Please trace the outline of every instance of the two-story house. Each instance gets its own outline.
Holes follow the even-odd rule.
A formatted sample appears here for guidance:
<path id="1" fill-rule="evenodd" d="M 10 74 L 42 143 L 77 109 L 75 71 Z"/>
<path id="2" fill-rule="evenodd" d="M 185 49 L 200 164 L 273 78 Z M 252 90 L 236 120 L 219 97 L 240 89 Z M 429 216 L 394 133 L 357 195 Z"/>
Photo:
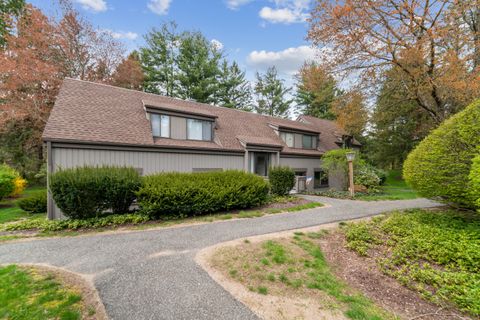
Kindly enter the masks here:
<path id="1" fill-rule="evenodd" d="M 266 177 L 270 166 L 280 165 L 292 167 L 297 174 L 308 178 L 308 188 L 327 186 L 329 181 L 321 173 L 321 156 L 326 151 L 341 147 L 344 142 L 344 133 L 334 122 L 303 116 L 296 121 L 261 115 L 254 113 L 171 98 L 158 95 L 79 80 L 65 79 L 43 134 L 47 149 L 49 173 L 58 169 L 87 165 L 105 165 L 132 166 L 144 175 L 169 171 L 192 172 L 233 169 L 249 171 Z M 53 218 L 62 217 L 49 195 L 48 217 Z"/>

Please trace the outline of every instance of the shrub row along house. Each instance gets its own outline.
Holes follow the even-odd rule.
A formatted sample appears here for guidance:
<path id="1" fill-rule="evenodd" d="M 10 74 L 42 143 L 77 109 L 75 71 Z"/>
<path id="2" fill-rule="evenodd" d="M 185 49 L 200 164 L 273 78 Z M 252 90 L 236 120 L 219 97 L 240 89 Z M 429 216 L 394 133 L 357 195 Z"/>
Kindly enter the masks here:
<path id="1" fill-rule="evenodd" d="M 359 147 L 359 143 L 348 137 L 334 122 L 303 116 L 295 121 L 172 98 L 85 81 L 65 79 L 43 134 L 47 149 L 49 174 L 59 168 L 68 168 L 89 165 L 132 166 L 144 175 L 160 172 L 184 172 L 217 171 L 232 169 L 241 170 L 267 176 L 270 166 L 290 166 L 298 176 L 307 176 L 307 188 L 327 186 L 329 181 L 323 177 L 320 167 L 321 155 L 328 150 L 339 148 L 346 142 Z M 61 213 L 49 195 L 48 217 L 52 219 L 62 217 Z M 335 188 L 335 181 L 330 178 L 330 185 Z"/>

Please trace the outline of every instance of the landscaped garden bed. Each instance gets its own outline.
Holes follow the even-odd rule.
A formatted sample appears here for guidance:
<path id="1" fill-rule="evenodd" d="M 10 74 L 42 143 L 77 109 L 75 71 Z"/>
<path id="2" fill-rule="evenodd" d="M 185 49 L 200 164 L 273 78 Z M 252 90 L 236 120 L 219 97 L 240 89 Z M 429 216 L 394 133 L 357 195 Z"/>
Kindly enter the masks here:
<path id="1" fill-rule="evenodd" d="M 34 266 L 24 266 L 11 265 L 0 267 L 0 319 L 63 319 L 67 320 L 84 319 L 106 319 L 104 309 L 95 290 L 88 285 L 76 275 L 56 269 Z"/>
<path id="2" fill-rule="evenodd" d="M 436 320 L 476 318 L 480 317 L 480 218 L 473 213 L 455 211 L 446 209 L 431 209 L 396 212 L 357 222 L 341 223 L 339 229 L 332 226 L 326 230 L 296 232 L 291 236 L 282 235 L 269 240 L 252 238 L 233 245 L 222 246 L 209 254 L 207 266 L 220 273 L 220 277 L 214 276 L 225 288 L 263 317 L 267 319 L 290 319 L 296 317 L 306 319 L 330 318 L 371 319 L 427 319 Z"/>
<path id="3" fill-rule="evenodd" d="M 425 299 L 438 305 L 437 309 L 450 309 L 454 307 L 473 316 L 480 317 L 480 216 L 472 212 L 447 209 L 433 209 L 431 210 L 412 210 L 401 212 L 396 212 L 364 222 L 346 224 L 342 230 L 342 236 L 331 243 L 345 240 L 345 246 L 365 259 L 357 259 L 359 264 L 372 263 L 386 275 L 395 279 L 401 284 L 417 292 Z M 332 249 L 332 254 L 338 257 L 340 253 L 336 253 Z M 444 310 L 437 313 L 441 314 L 449 313 Z M 353 264 L 349 262 L 345 264 L 349 267 Z"/>
<path id="4" fill-rule="evenodd" d="M 170 218 L 160 219 L 139 213 L 112 214 L 94 218 L 84 219 L 51 220 L 47 220 L 45 216 L 37 217 L 16 222 L 0 225 L 0 241 L 17 240 L 23 238 L 54 236 L 72 236 L 86 233 L 107 231 L 111 230 L 144 229 L 166 227 L 176 225 L 198 223 L 205 223 L 225 220 L 247 218 L 255 218 L 270 214 L 276 214 L 286 212 L 292 212 L 324 206 L 320 203 L 311 201 L 295 196 L 286 196 L 282 197 L 276 196 L 268 199 L 266 204 L 247 210 L 235 210 L 185 218 Z"/>
<path id="5" fill-rule="evenodd" d="M 263 240 L 258 242 L 254 239 L 245 241 L 240 244 L 220 248 L 207 258 L 207 268 L 223 274 L 216 279 L 229 291 L 264 319 L 395 319 L 394 315 L 378 306 L 359 291 L 352 288 L 346 282 L 335 276 L 319 245 L 327 233 L 324 229 L 317 232 L 297 232 L 292 236 Z"/>
<path id="6" fill-rule="evenodd" d="M 409 187 L 402 178 L 401 170 L 392 170 L 387 173 L 385 182 L 372 191 L 366 192 L 356 192 L 354 197 L 352 198 L 349 191 L 325 190 L 310 192 L 308 194 L 341 199 L 345 199 L 369 201 L 386 200 L 401 200 L 414 199 L 419 197 L 416 191 Z"/>

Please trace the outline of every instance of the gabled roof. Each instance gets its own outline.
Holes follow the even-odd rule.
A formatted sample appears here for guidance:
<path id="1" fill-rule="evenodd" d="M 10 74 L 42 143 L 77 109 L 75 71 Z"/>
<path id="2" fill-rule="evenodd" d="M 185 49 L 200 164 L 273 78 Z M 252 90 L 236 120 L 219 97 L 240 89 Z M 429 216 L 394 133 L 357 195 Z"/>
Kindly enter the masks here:
<path id="1" fill-rule="evenodd" d="M 337 128 L 333 122 L 323 120 L 320 125 L 311 121 L 305 122 L 295 121 L 262 115 L 254 113 L 178 99 L 132 90 L 102 84 L 66 78 L 64 81 L 43 134 L 43 140 L 48 141 L 113 145 L 144 146 L 166 148 L 199 149 L 238 152 L 242 152 L 250 145 L 282 148 L 282 154 L 319 155 L 328 150 L 338 148 L 337 144 L 331 142 Z M 167 110 L 185 114 L 195 114 L 215 119 L 214 138 L 213 142 L 157 138 L 153 138 L 150 123 L 146 116 L 146 107 Z M 295 149 L 287 147 L 276 131 L 279 128 L 315 134 L 321 133 L 318 150 Z"/>

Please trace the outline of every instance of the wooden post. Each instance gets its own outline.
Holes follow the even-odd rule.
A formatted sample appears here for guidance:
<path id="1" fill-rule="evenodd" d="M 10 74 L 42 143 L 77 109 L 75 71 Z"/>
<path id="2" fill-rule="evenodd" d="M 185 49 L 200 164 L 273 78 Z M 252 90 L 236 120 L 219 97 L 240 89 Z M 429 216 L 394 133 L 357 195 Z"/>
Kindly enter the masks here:
<path id="1" fill-rule="evenodd" d="M 353 168 L 353 161 L 348 161 L 349 173 L 349 188 L 351 197 L 354 197 L 354 185 Z"/>

